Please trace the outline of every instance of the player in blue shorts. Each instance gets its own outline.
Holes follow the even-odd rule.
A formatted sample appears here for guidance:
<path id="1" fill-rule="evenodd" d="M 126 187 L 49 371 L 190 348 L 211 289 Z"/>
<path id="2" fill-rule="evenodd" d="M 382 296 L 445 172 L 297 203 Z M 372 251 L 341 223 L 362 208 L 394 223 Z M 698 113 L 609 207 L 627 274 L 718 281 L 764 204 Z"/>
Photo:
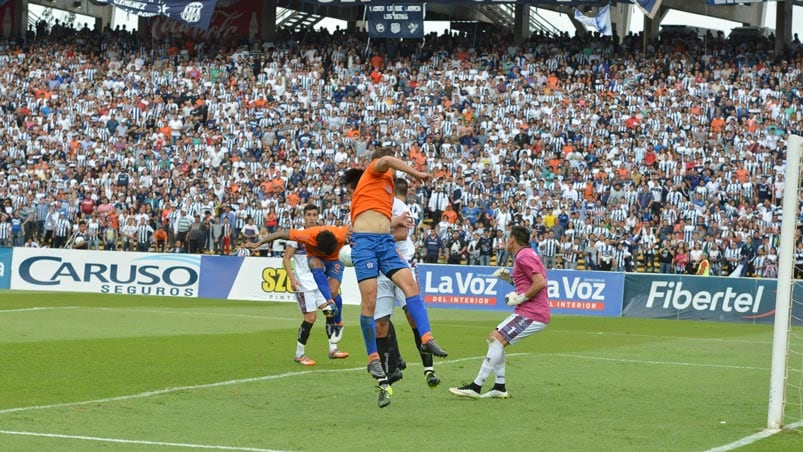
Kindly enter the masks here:
<path id="1" fill-rule="evenodd" d="M 429 174 L 418 171 L 393 156 L 393 150 L 381 149 L 375 152 L 371 161 L 360 177 L 352 196 L 351 219 L 353 231 L 352 240 L 352 257 L 361 294 L 361 313 L 360 322 L 369 362 L 368 371 L 379 382 L 379 408 L 389 405 L 392 393 L 377 350 L 376 337 L 376 326 L 374 318 L 377 293 L 377 278 L 381 272 L 393 281 L 404 293 L 409 312 L 418 327 L 422 343 L 421 350 L 443 358 L 448 354 L 439 347 L 433 338 L 427 313 L 416 282 L 408 265 L 397 252 L 394 239 L 391 233 L 392 203 L 395 191 L 394 170 L 402 171 L 419 180 L 429 179 Z"/>

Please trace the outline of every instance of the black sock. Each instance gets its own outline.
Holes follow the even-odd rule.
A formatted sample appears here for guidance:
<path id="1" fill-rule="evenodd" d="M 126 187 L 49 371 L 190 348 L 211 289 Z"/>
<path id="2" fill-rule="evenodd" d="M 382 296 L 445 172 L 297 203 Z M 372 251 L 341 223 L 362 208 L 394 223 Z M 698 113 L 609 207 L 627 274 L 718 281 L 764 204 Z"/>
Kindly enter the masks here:
<path id="1" fill-rule="evenodd" d="M 421 350 L 422 343 L 419 334 L 417 327 L 412 329 L 417 349 L 419 351 L 422 362 L 423 367 L 427 368 L 433 366 L 433 357 L 431 353 L 423 352 Z"/>
<path id="2" fill-rule="evenodd" d="M 313 326 L 313 324 L 306 321 L 303 321 L 299 328 L 298 333 L 298 342 L 304 345 L 306 345 L 308 339 Z"/>
<path id="3" fill-rule="evenodd" d="M 388 337 L 376 337 L 377 351 L 379 355 L 382 366 L 386 374 L 389 372 L 388 367 Z"/>
<path id="4" fill-rule="evenodd" d="M 335 330 L 335 326 L 334 317 L 326 317 L 325 329 L 327 337 L 331 339 L 332 335 L 333 335 Z"/>
<path id="5" fill-rule="evenodd" d="M 506 387 L 504 383 L 495 383 L 493 389 L 502 392 L 506 392 Z"/>
<path id="6" fill-rule="evenodd" d="M 481 386 L 477 385 L 476 383 L 472 382 L 471 384 L 470 382 L 469 388 L 473 390 L 478 393 L 480 393 L 482 389 Z"/>
<path id="7" fill-rule="evenodd" d="M 387 365 L 390 372 L 392 372 L 398 369 L 400 356 L 398 343 L 394 325 L 391 320 L 389 321 L 388 332 L 388 346 L 387 350 L 388 354 Z"/>

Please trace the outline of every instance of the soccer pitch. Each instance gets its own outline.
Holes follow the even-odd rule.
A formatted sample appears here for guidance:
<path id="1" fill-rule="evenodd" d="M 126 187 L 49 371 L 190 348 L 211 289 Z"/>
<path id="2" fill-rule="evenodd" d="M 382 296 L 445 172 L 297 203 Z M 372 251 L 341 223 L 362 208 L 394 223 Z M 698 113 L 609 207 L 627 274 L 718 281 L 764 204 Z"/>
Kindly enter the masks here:
<path id="1" fill-rule="evenodd" d="M 504 317 L 505 313 L 430 309 L 434 333 L 450 356 L 435 363 L 443 384 L 434 391 L 426 386 L 409 328 L 399 310 L 396 321 L 403 354 L 409 365 L 403 380 L 395 384 L 392 405 L 380 411 L 366 365 L 356 306 L 345 306 L 346 331 L 340 348 L 353 354 L 346 360 L 328 360 L 321 316 L 307 344 L 307 353 L 319 363 L 310 369 L 292 362 L 300 316 L 294 304 L 194 300 L 171 298 L 3 291 L 0 302 L 0 451 L 174 450 L 192 449 L 305 451 L 370 450 L 405 451 L 506 450 L 701 451 L 725 445 L 759 432 L 766 424 L 772 331 L 768 326 L 715 323 L 556 316 L 547 330 L 507 350 L 508 400 L 460 400 L 447 389 L 472 380 L 485 353 L 487 333 Z M 799 431 L 789 431 L 752 443 L 741 450 L 800 451 L 803 440 Z M 800 400 L 789 401 L 797 411 Z"/>

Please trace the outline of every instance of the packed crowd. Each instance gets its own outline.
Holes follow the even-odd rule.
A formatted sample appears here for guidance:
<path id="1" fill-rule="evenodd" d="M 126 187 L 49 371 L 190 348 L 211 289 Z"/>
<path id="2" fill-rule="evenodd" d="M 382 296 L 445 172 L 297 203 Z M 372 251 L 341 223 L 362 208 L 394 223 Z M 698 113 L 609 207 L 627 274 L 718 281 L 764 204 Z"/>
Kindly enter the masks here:
<path id="1" fill-rule="evenodd" d="M 361 33 L 317 32 L 284 36 L 276 42 L 195 42 L 188 38 L 141 42 L 131 33 L 42 27 L 0 51 L 0 200 L 0 246 L 37 246 L 222 253 L 235 253 L 239 244 L 282 228 L 300 227 L 305 203 L 317 204 L 327 225 L 347 222 L 350 199 L 339 178 L 347 168 L 364 166 L 371 151 L 391 146 L 399 157 L 434 175 L 435 183 L 411 188 L 409 202 L 417 222 L 418 257 L 421 261 L 497 265 L 510 263 L 503 246 L 513 224 L 532 227 L 531 243 L 548 267 L 686 273 L 705 255 L 711 261 L 711 274 L 728 274 L 740 264 L 745 276 L 775 276 L 786 144 L 791 133 L 803 130 L 803 51 L 797 39 L 783 55 L 773 55 L 773 41 L 732 42 L 722 39 L 665 38 L 643 49 L 639 36 L 626 36 L 621 43 L 596 36 L 535 36 L 517 47 L 505 33 L 481 33 L 476 36 L 429 36 L 423 41 L 370 42 Z M 799 241 L 798 263 L 803 265 L 803 241 Z"/>

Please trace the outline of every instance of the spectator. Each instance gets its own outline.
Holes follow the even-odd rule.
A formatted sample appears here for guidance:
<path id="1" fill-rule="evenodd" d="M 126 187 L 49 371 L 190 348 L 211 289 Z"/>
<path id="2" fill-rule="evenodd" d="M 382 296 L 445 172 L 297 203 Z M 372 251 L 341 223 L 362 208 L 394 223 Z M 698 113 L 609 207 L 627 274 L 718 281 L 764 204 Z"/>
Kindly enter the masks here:
<path id="1" fill-rule="evenodd" d="M 437 263 L 444 247 L 443 241 L 434 228 L 430 230 L 429 235 L 425 237 L 423 241 L 425 252 L 424 262 L 428 263 Z"/>
<path id="2" fill-rule="evenodd" d="M 194 220 L 191 224 L 186 234 L 187 252 L 191 254 L 203 254 L 204 241 L 209 229 L 210 225 L 208 220 L 203 221 L 200 214 L 194 214 Z"/>
<path id="3" fill-rule="evenodd" d="M 60 212 L 71 225 L 90 220 L 93 212 L 118 234 L 131 214 L 155 228 L 162 219 L 171 245 L 188 229 L 195 212 L 230 217 L 231 237 L 236 242 L 250 215 L 258 229 L 266 225 L 269 207 L 274 206 L 279 227 L 300 227 L 299 204 L 315 202 L 329 224 L 346 219 L 349 206 L 336 180 L 347 167 L 365 165 L 365 155 L 384 143 L 419 169 L 440 177 L 431 187 L 418 187 L 411 208 L 421 223 L 436 227 L 449 201 L 459 218 L 453 224 L 462 233 L 506 231 L 512 223 L 528 225 L 542 234 L 554 230 L 566 266 L 564 233 L 578 239 L 584 268 L 599 267 L 589 248 L 627 240 L 632 257 L 650 271 L 649 231 L 672 248 L 682 242 L 691 250 L 701 241 L 714 273 L 713 244 L 721 249 L 723 273 L 742 262 L 741 251 L 754 256 L 778 246 L 778 212 L 784 191 L 783 169 L 788 134 L 802 128 L 801 45 L 795 44 L 775 61 L 773 42 L 758 40 L 747 46 L 714 37 L 703 46 L 693 37 L 676 40 L 670 53 L 660 41 L 643 48 L 637 35 L 628 35 L 616 44 L 609 38 L 535 35 L 514 57 L 507 53 L 508 37 L 498 33 L 484 33 L 472 41 L 473 50 L 457 50 L 458 38 L 440 35 L 420 45 L 403 42 L 395 54 L 379 42 L 362 51 L 362 34 L 309 32 L 302 39 L 325 55 L 344 53 L 340 63 L 321 72 L 319 60 L 305 58 L 306 47 L 283 44 L 299 41 L 282 31 L 275 47 L 261 49 L 272 63 L 255 66 L 242 56 L 260 43 L 211 42 L 195 54 L 169 54 L 169 48 L 182 48 L 182 36 L 144 42 L 129 33 L 107 29 L 74 31 L 61 26 L 28 37 L 23 60 L 9 59 L 10 78 L 0 99 L 16 109 L 2 112 L 6 145 L 0 151 L 0 198 L 11 214 L 18 209 L 24 225 L 35 205 L 36 238 L 50 245 Z M 45 88 L 51 98 L 24 95 L 31 61 L 41 61 L 40 76 L 60 81 Z M 67 44 L 78 60 L 92 54 L 105 56 L 92 69 L 76 69 L 59 49 Z M 378 69 L 372 81 L 371 55 L 393 70 Z M 506 80 L 493 77 L 496 70 L 514 64 Z M 497 256 L 488 263 L 506 264 L 509 257 L 492 247 Z M 732 243 L 740 257 L 735 266 L 727 259 Z M 182 207 L 189 218 L 178 235 Z M 553 210 L 558 221 L 545 229 Z M 745 256 L 746 275 L 752 261 Z M 24 239 L 32 236 L 23 225 Z"/>

